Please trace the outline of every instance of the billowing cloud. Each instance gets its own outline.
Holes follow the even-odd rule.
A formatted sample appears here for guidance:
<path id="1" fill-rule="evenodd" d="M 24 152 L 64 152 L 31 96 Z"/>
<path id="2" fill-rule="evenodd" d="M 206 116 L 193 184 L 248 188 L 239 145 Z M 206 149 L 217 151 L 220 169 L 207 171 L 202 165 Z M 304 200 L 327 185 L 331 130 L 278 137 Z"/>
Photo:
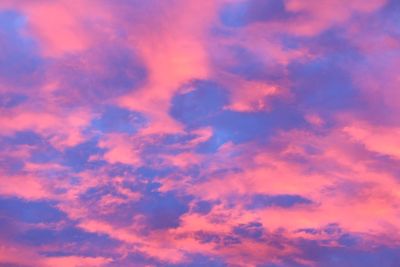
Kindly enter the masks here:
<path id="1" fill-rule="evenodd" d="M 400 77 L 397 71 L 400 67 L 400 3 L 395 0 L 204 0 L 158 0 L 78 1 L 56 0 L 19 1 L 2 0 L 0 7 L 0 266 L 15 267 L 224 266 L 290 267 L 395 266 L 400 262 L 400 118 Z"/>

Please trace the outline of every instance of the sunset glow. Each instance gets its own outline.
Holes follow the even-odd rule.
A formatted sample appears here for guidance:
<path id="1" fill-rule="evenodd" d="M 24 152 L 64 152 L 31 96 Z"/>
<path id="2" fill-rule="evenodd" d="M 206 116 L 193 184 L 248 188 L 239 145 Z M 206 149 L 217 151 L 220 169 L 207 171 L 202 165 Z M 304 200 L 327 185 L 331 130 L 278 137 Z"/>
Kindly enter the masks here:
<path id="1" fill-rule="evenodd" d="M 0 267 L 139 267 L 143 266 L 194 267 L 399 267 L 400 260 L 400 0 L 15 0 L 0 0 Z"/>

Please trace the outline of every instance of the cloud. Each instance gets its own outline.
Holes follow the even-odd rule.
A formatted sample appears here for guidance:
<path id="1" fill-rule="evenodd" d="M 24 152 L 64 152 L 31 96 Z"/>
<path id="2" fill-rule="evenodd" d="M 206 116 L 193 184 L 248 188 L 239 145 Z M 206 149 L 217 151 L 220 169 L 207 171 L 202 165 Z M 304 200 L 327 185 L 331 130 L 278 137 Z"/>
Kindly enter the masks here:
<path id="1" fill-rule="evenodd" d="M 192 0 L 110 1 L 24 0 L 2 0 L 0 4 L 0 250 L 0 266 L 68 267 L 155 266 L 262 266 L 270 267 L 359 266 L 395 266 L 399 259 L 399 147 L 398 138 L 400 105 L 399 98 L 399 4 L 393 0 L 308 0 Z"/>

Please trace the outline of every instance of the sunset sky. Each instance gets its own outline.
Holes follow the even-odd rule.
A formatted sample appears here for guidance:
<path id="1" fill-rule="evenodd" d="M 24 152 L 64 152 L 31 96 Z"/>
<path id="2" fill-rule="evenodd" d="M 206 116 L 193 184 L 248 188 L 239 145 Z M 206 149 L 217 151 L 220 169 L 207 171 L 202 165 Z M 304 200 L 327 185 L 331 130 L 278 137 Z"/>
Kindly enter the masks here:
<path id="1" fill-rule="evenodd" d="M 319 267 L 400 267 L 400 0 L 0 0 L 0 267 Z"/>

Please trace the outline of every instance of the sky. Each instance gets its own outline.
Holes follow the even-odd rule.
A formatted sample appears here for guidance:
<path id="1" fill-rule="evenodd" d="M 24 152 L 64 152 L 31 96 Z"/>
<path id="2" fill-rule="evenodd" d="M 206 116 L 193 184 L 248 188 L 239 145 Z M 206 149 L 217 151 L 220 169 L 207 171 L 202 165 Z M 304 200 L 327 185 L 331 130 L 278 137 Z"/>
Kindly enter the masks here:
<path id="1" fill-rule="evenodd" d="M 400 0 L 172 0 L 0 0 L 0 267 L 225 267 L 398 267 L 400 261 Z"/>

